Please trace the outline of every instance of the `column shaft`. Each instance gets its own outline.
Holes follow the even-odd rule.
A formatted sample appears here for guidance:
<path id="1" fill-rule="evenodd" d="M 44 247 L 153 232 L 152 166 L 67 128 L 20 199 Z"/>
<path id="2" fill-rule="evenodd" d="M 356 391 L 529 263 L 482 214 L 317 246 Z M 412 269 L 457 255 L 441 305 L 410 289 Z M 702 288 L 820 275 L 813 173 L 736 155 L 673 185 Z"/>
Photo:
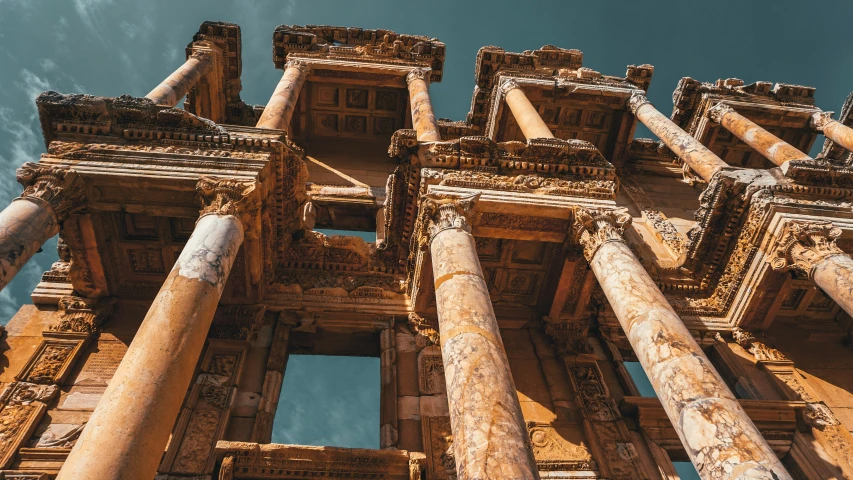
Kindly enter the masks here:
<path id="1" fill-rule="evenodd" d="M 175 106 L 198 82 L 201 78 L 211 70 L 214 64 L 213 53 L 208 51 L 201 51 L 195 53 L 180 67 L 171 74 L 149 93 L 145 96 L 158 105 Z"/>
<path id="2" fill-rule="evenodd" d="M 37 198 L 19 198 L 12 201 L 10 205 L 0 212 L 0 291 L 4 288 L 33 255 L 37 252 L 45 242 L 59 232 L 59 225 L 56 216 L 48 203 Z"/>
<path id="3" fill-rule="evenodd" d="M 828 138 L 842 147 L 847 150 L 853 152 L 853 129 L 830 117 L 831 112 L 818 112 L 813 115 L 811 122 L 813 127 L 824 134 Z"/>
<path id="4" fill-rule="evenodd" d="M 415 70 L 408 75 L 407 79 L 411 109 L 413 125 L 417 133 L 417 140 L 420 142 L 429 142 L 441 140 L 439 131 L 431 103 L 428 80 L 429 70 Z"/>
<path id="5" fill-rule="evenodd" d="M 659 111 L 641 95 L 633 95 L 629 102 L 629 107 L 637 118 L 641 122 L 670 148 L 675 154 L 705 181 L 710 181 L 714 174 L 728 165 L 700 142 L 686 132 Z"/>
<path id="6" fill-rule="evenodd" d="M 792 160 L 812 160 L 809 156 L 774 135 L 750 120 L 738 113 L 733 108 L 721 103 L 719 103 L 708 111 L 709 117 L 744 142 L 753 147 L 756 151 L 776 165 L 781 166 L 785 163 Z"/>
<path id="7" fill-rule="evenodd" d="M 286 65 L 284 72 L 261 116 L 256 127 L 261 128 L 287 130 L 294 111 L 299 94 L 309 72 L 309 68 L 304 62 L 296 61 L 289 61 Z"/>
<path id="8" fill-rule="evenodd" d="M 436 299 L 453 439 L 453 448 L 459 480 L 490 479 L 526 480 L 539 478 L 522 412 L 486 284 L 477 255 L 473 236 L 457 224 L 433 234 L 430 245 L 435 283 Z"/>
<path id="9" fill-rule="evenodd" d="M 780 462 L 659 289 L 612 225 L 629 221 L 631 217 L 624 213 L 615 218 L 600 214 L 586 214 L 579 212 L 580 235 L 579 240 L 584 246 L 593 271 L 654 388 L 687 453 L 703 479 L 791 479 Z"/>
<path id="10" fill-rule="evenodd" d="M 812 274 L 814 283 L 819 287 L 840 306 L 849 314 L 853 316 L 853 260 L 848 254 L 842 254 L 838 255 L 833 255 L 825 258 L 816 265 Z"/>
<path id="11" fill-rule="evenodd" d="M 524 92 L 515 81 L 511 80 L 504 83 L 501 87 L 505 95 L 506 102 L 526 139 L 539 138 L 554 138 L 554 136 L 535 108 L 529 100 Z"/>
<path id="12" fill-rule="evenodd" d="M 203 347 L 218 303 L 235 257 L 243 239 L 243 227 L 238 219 L 231 215 L 208 214 L 200 218 L 193 233 L 155 299 L 117 370 L 57 478 L 64 480 L 88 478 L 106 480 L 150 479 L 154 476 Z"/>

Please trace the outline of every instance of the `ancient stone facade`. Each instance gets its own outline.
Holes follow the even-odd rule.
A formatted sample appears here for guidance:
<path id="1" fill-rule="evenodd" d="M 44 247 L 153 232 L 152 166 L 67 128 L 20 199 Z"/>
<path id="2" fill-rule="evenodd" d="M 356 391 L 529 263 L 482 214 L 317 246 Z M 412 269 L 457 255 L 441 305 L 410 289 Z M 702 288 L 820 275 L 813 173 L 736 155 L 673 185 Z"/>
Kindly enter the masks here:
<path id="1" fill-rule="evenodd" d="M 645 99 L 654 67 L 629 65 L 624 76 L 605 75 L 583 66 L 582 52 L 550 46 L 517 54 L 486 46 L 477 54 L 472 109 L 464 122 L 436 118 L 429 85 L 442 79 L 446 45 L 436 39 L 378 30 L 322 26 L 280 26 L 273 34 L 273 59 L 282 76 L 265 107 L 241 101 L 241 39 L 238 25 L 205 21 L 187 48 L 187 61 L 143 99 L 43 92 L 37 100 L 47 153 L 17 170 L 23 194 L 0 213 L 0 289 L 49 238 L 59 233 L 59 258 L 5 330 L 0 367 L 0 479 L 224 479 L 382 478 L 403 480 L 568 479 L 677 479 L 674 462 L 691 461 L 703 479 L 853 479 L 853 103 L 852 94 L 836 117 L 815 107 L 812 87 L 725 79 L 710 84 L 683 77 L 673 95 L 674 109 L 668 117 Z M 381 366 L 380 446 L 375 450 L 271 444 L 271 434 L 289 353 L 377 356 Z M 638 361 L 657 395 L 643 397 L 628 371 Z M 326 236 L 322 229 L 376 232 L 375 243 L 353 236 Z M 639 121 L 661 140 L 633 137 Z M 807 155 L 820 133 L 827 139 L 817 157 Z"/>

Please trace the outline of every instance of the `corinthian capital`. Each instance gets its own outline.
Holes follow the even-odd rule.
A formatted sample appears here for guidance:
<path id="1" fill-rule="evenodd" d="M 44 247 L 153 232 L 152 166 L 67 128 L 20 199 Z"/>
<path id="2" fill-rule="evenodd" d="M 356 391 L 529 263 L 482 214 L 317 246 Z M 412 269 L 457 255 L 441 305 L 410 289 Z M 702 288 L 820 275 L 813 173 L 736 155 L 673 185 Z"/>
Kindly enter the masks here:
<path id="1" fill-rule="evenodd" d="M 631 96 L 628 100 L 626 105 L 629 110 L 632 114 L 636 115 L 638 109 L 642 106 L 650 103 L 646 96 L 642 93 L 638 91 L 634 91 Z"/>
<path id="2" fill-rule="evenodd" d="M 305 61 L 301 59 L 290 59 L 285 64 L 285 69 L 292 68 L 297 69 L 301 71 L 306 75 L 310 74 L 311 68 L 309 64 Z"/>
<path id="3" fill-rule="evenodd" d="M 257 190 L 258 182 L 251 180 L 243 180 L 214 177 L 201 177 L 195 187 L 202 200 L 201 216 L 209 214 L 229 215 L 243 217 L 256 211 L 259 207 L 259 200 L 256 194 L 252 194 Z"/>
<path id="4" fill-rule="evenodd" d="M 501 83 L 500 88 L 502 94 L 505 95 L 512 90 L 520 88 L 519 84 L 513 79 L 508 79 Z"/>
<path id="5" fill-rule="evenodd" d="M 575 213 L 573 227 L 573 240 L 583 247 L 584 255 L 587 261 L 592 261 L 596 252 L 601 245 L 613 241 L 624 241 L 622 236 L 625 228 L 631 221 L 631 216 L 626 209 L 615 209 L 611 210 L 599 209 L 578 209 Z"/>
<path id="6" fill-rule="evenodd" d="M 736 111 L 731 107 L 722 103 L 718 103 L 711 108 L 707 110 L 706 115 L 713 121 L 717 123 L 721 123 L 724 116 L 728 113 Z"/>
<path id="7" fill-rule="evenodd" d="M 449 229 L 458 228 L 470 233 L 471 229 L 468 218 L 473 211 L 474 206 L 481 196 L 479 192 L 466 197 L 447 197 L 432 195 L 427 195 L 424 199 L 422 209 L 423 214 L 428 218 L 428 231 L 430 240 L 442 231 Z"/>
<path id="8" fill-rule="evenodd" d="M 84 183 L 77 173 L 70 169 L 65 167 L 49 166 L 31 162 L 27 162 L 18 169 L 16 173 L 17 180 L 24 188 L 21 197 L 37 198 L 49 204 L 52 208 L 59 222 L 64 221 L 71 212 L 85 205 L 86 200 L 85 187 Z"/>
<path id="9" fill-rule="evenodd" d="M 828 222 L 817 222 L 813 223 L 798 221 L 789 221 L 783 228 L 782 234 L 775 249 L 775 257 L 771 262 L 771 266 L 777 270 L 792 269 L 811 278 L 815 267 L 824 259 L 834 255 L 844 255 L 843 251 L 836 245 L 836 240 L 841 234 L 841 230 Z"/>
<path id="10" fill-rule="evenodd" d="M 417 68 L 412 70 L 407 74 L 406 79 L 407 84 L 409 84 L 415 80 L 422 80 L 429 83 L 431 70 L 426 68 Z"/>
<path id="11" fill-rule="evenodd" d="M 810 120 L 811 127 L 816 130 L 822 132 L 833 120 L 831 117 L 834 112 L 827 112 L 821 111 L 813 114 Z"/>

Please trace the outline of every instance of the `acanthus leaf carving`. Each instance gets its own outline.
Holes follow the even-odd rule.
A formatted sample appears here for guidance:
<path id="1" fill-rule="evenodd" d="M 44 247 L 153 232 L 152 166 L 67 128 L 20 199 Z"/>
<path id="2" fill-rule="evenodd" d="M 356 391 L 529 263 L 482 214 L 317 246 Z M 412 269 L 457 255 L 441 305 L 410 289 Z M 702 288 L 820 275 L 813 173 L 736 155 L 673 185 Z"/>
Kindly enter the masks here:
<path id="1" fill-rule="evenodd" d="M 721 123 L 724 116 L 729 113 L 736 112 L 733 108 L 723 103 L 718 103 L 711 108 L 707 110 L 707 116 L 713 121 L 717 123 Z"/>
<path id="2" fill-rule="evenodd" d="M 826 258 L 836 255 L 844 255 L 843 251 L 836 245 L 837 238 L 841 236 L 841 230 L 828 222 L 812 222 L 790 221 L 784 225 L 782 233 L 775 249 L 775 257 L 771 262 L 771 266 L 777 270 L 792 269 L 811 278 L 815 267 Z"/>
<path id="3" fill-rule="evenodd" d="M 616 241 L 623 242 L 623 235 L 625 227 L 632 221 L 627 209 L 576 209 L 573 227 L 573 240 L 583 248 L 584 255 L 587 261 L 592 261 L 596 252 L 600 246 L 606 243 Z"/>
<path id="4" fill-rule="evenodd" d="M 471 232 L 471 227 L 469 219 L 475 205 L 480 197 L 480 193 L 478 192 L 466 197 L 449 197 L 432 195 L 428 195 L 424 197 L 422 205 L 423 214 L 428 218 L 429 222 L 428 232 L 430 241 L 439 233 L 445 230 L 452 229 L 461 229 L 469 233 Z"/>
<path id="5" fill-rule="evenodd" d="M 259 188 L 258 181 L 250 180 L 204 176 L 197 181 L 196 189 L 202 200 L 201 216 L 209 214 L 228 215 L 236 216 L 245 222 L 260 209 L 260 202 L 256 192 Z"/>
<path id="6" fill-rule="evenodd" d="M 60 317 L 60 321 L 49 327 L 50 331 L 62 332 L 85 333 L 96 333 L 100 324 L 108 317 L 112 310 L 114 303 L 114 299 L 102 299 L 98 300 L 72 296 L 61 297 L 58 304 Z"/>
<path id="7" fill-rule="evenodd" d="M 24 188 L 21 198 L 38 198 L 50 205 L 59 223 L 63 222 L 72 212 L 85 206 L 86 200 L 85 186 L 81 177 L 74 171 L 68 168 L 44 165 L 28 162 L 17 169 L 16 176 L 17 180 Z"/>
<path id="8" fill-rule="evenodd" d="M 644 93 L 635 90 L 627 101 L 626 107 L 632 114 L 636 115 L 638 109 L 642 106 L 650 103 Z"/>

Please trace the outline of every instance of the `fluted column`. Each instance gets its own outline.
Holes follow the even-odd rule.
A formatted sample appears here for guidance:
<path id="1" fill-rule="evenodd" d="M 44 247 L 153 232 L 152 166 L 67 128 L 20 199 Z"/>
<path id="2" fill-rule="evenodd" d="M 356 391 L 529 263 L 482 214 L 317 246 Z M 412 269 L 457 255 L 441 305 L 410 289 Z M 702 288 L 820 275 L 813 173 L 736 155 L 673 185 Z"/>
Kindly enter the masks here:
<path id="1" fill-rule="evenodd" d="M 25 187 L 21 196 L 13 200 L 0 214 L 0 291 L 4 288 L 46 241 L 58 233 L 61 224 L 67 217 L 69 213 L 85 203 L 85 189 L 82 179 L 72 170 L 65 168 L 41 165 L 36 163 L 28 162 L 17 170 L 17 180 Z"/>
<path id="2" fill-rule="evenodd" d="M 853 259 L 836 245 L 836 240 L 842 233 L 840 229 L 827 222 L 788 221 L 784 226 L 775 251 L 775 257 L 770 265 L 776 270 L 793 270 L 809 278 L 849 314 L 853 315 Z"/>
<path id="3" fill-rule="evenodd" d="M 718 103 L 706 112 L 709 118 L 723 127 L 777 166 L 781 166 L 785 163 L 792 160 L 811 160 L 811 157 L 782 140 L 750 120 L 736 112 L 732 107 L 722 103 Z"/>
<path id="4" fill-rule="evenodd" d="M 159 105 L 164 105 L 172 107 L 178 104 L 198 82 L 202 77 L 211 71 L 214 66 L 216 53 L 210 48 L 200 48 L 194 50 L 190 57 L 176 70 L 144 97 Z"/>
<path id="5" fill-rule="evenodd" d="M 199 181 L 197 188 L 205 202 L 205 206 L 191 236 L 152 304 L 129 348 L 81 435 L 59 473 L 58 479 L 149 480 L 154 477 L 203 347 L 218 303 L 244 235 L 244 227 L 240 217 L 257 207 L 254 182 L 207 178 Z"/>
<path id="6" fill-rule="evenodd" d="M 539 138 L 553 138 L 554 136 L 526 95 L 515 80 L 510 79 L 503 82 L 500 87 L 505 97 L 506 102 L 526 139 Z"/>
<path id="7" fill-rule="evenodd" d="M 413 125 L 417 133 L 417 140 L 421 142 L 441 141 L 439 130 L 431 103 L 429 91 L 429 81 L 430 69 L 415 69 L 407 75 L 406 79 L 408 86 Z"/>
<path id="8" fill-rule="evenodd" d="M 853 129 L 836 120 L 831 118 L 832 112 L 816 112 L 811 119 L 811 126 L 817 131 L 821 132 L 828 138 L 842 147 L 847 150 L 853 152 Z"/>
<path id="9" fill-rule="evenodd" d="M 669 303 L 622 238 L 623 229 L 632 219 L 626 211 L 593 211 L 577 210 L 574 225 L 574 238 L 583 248 L 587 259 L 687 453 L 703 479 L 791 479 L 782 465 Z"/>
<path id="10" fill-rule="evenodd" d="M 527 431 L 498 326 L 466 216 L 471 210 L 478 197 L 446 198 L 428 196 L 421 206 L 430 219 L 428 235 L 432 260 L 442 353 L 453 437 L 453 450 L 459 480 L 492 479 L 526 480 L 539 478 Z"/>
<path id="11" fill-rule="evenodd" d="M 260 128 L 287 130 L 296 106 L 299 94 L 310 71 L 309 65 L 301 60 L 291 60 L 286 63 L 284 72 L 262 114 L 256 126 Z"/>
<path id="12" fill-rule="evenodd" d="M 686 164 L 704 180 L 708 182 L 720 170 L 729 165 L 721 159 L 691 135 L 686 132 L 655 108 L 644 95 L 635 92 L 628 101 L 628 108 L 634 115 L 641 122 L 661 140 Z"/>

